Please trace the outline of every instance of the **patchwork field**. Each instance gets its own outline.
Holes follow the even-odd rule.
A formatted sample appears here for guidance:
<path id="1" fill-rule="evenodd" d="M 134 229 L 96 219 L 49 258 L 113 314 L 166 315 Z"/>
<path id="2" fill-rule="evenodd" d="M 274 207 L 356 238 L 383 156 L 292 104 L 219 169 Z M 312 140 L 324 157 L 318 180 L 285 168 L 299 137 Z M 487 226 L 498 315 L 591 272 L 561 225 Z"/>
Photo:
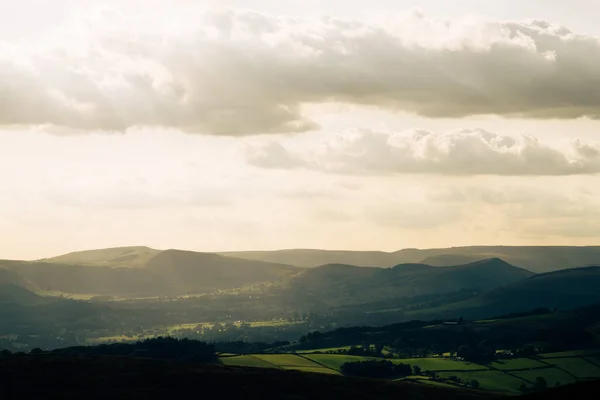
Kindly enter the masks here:
<path id="1" fill-rule="evenodd" d="M 455 361 L 450 359 L 436 358 L 411 358 L 407 359 L 393 359 L 391 362 L 408 364 L 412 366 L 419 366 L 424 371 L 454 371 L 485 370 L 489 369 L 488 367 L 478 364 L 459 361 Z"/>
<path id="2" fill-rule="evenodd" d="M 517 359 L 499 360 L 492 363 L 490 367 L 497 369 L 510 371 L 513 370 L 522 370 L 547 367 L 547 365 L 539 361 L 533 359 L 527 358 L 521 358 Z"/>
<path id="3" fill-rule="evenodd" d="M 546 380 L 548 387 L 560 386 L 591 378 L 600 378 L 600 365 L 594 363 L 600 360 L 594 356 L 589 356 L 589 361 L 580 355 L 585 354 L 596 354 L 592 351 L 581 351 L 580 352 L 556 353 L 561 355 L 553 358 L 547 356 L 539 360 L 527 358 L 499 360 L 489 365 L 484 365 L 441 358 L 423 358 L 389 359 L 395 363 L 402 363 L 421 367 L 422 372 L 429 371 L 436 372 L 437 377 L 446 380 L 442 382 L 431 381 L 428 376 L 410 376 L 402 379 L 439 386 L 470 386 L 474 380 L 478 382 L 480 389 L 498 392 L 517 394 L 523 384 L 530 385 L 540 377 Z M 221 355 L 222 364 L 240 366 L 299 370 L 306 372 L 332 374 L 339 374 L 343 363 L 370 360 L 383 360 L 378 358 L 332 354 L 286 354 Z"/>
<path id="4" fill-rule="evenodd" d="M 577 378 L 596 378 L 600 377 L 600 367 L 597 366 L 582 358 L 575 357 L 573 358 L 563 358 L 545 359 L 546 362 L 555 366 L 572 374 Z"/>
<path id="5" fill-rule="evenodd" d="M 515 375 L 530 382 L 534 382 L 538 377 L 543 377 L 546 381 L 548 386 L 551 387 L 557 386 L 557 384 L 562 385 L 573 383 L 578 380 L 570 374 L 557 368 L 550 368 L 541 369 L 526 371 L 522 371 L 514 372 L 514 376 Z"/>
<path id="6" fill-rule="evenodd" d="M 469 371 L 447 372 L 438 373 L 438 376 L 442 378 L 447 379 L 453 376 L 459 377 L 463 383 L 468 383 L 474 380 L 478 381 L 481 389 L 498 392 L 519 393 L 519 387 L 524 381 L 501 371 L 488 370 L 486 371 Z"/>

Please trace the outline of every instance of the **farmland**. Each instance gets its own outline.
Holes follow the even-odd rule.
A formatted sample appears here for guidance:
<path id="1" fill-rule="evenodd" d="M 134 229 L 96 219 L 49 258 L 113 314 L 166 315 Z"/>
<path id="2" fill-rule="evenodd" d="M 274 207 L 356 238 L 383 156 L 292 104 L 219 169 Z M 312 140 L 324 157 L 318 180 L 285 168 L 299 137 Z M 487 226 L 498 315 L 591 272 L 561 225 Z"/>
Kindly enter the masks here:
<path id="1" fill-rule="evenodd" d="M 403 358 L 389 359 L 394 363 L 402 363 L 420 367 L 423 372 L 429 371 L 435 373 L 437 379 L 433 380 L 428 376 L 422 375 L 410 376 L 402 379 L 424 384 L 448 386 L 469 386 L 476 380 L 480 389 L 497 392 L 518 394 L 521 385 L 530 386 L 541 377 L 547 382 L 548 387 L 564 385 L 591 378 L 600 378 L 600 367 L 592 362 L 582 356 L 596 353 L 593 351 L 577 351 L 579 352 L 561 353 L 559 357 L 549 358 L 547 354 L 542 358 L 535 357 L 498 360 L 488 365 L 460 361 L 439 357 L 417 358 Z M 287 353 L 283 354 L 261 354 L 229 356 L 221 356 L 221 362 L 226 365 L 284 369 L 293 369 L 307 372 L 331 374 L 338 374 L 344 363 L 379 359 L 372 357 L 332 354 L 300 354 Z M 319 349 L 324 352 L 331 349 Z"/>

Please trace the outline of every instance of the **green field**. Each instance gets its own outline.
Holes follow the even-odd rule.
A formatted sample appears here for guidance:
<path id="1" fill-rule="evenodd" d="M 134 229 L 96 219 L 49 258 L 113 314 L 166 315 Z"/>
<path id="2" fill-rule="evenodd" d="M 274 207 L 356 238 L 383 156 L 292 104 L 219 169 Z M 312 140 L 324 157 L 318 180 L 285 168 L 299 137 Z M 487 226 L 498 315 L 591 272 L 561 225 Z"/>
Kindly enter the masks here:
<path id="1" fill-rule="evenodd" d="M 525 381 L 500 371 L 489 370 L 487 371 L 469 371 L 447 372 L 442 372 L 437 375 L 440 377 L 446 379 L 451 376 L 456 376 L 460 378 L 463 383 L 468 383 L 473 380 L 478 380 L 481 389 L 499 392 L 514 393 L 519 393 L 519 387 Z"/>
<path id="2" fill-rule="evenodd" d="M 590 350 L 578 350 L 562 352 L 551 353 L 539 354 L 539 357 L 544 358 L 568 357 L 584 356 L 591 355 L 600 355 L 600 350 L 594 349 Z"/>
<path id="3" fill-rule="evenodd" d="M 332 369 L 339 371 L 341 367 L 344 363 L 371 360 L 382 360 L 374 358 L 358 356 L 341 355 L 325 354 L 310 354 L 305 357 L 325 366 Z"/>
<path id="4" fill-rule="evenodd" d="M 492 363 L 491 367 L 502 370 L 512 370 L 527 369 L 540 368 L 547 367 L 547 365 L 539 361 L 527 358 L 521 358 L 517 359 L 499 360 Z"/>
<path id="5" fill-rule="evenodd" d="M 487 370 L 488 368 L 482 365 L 478 364 L 459 361 L 455 361 L 450 359 L 436 358 L 413 358 L 411 359 L 393 359 L 391 362 L 408 364 L 412 366 L 419 366 L 424 371 L 458 371 L 481 370 Z"/>
<path id="6" fill-rule="evenodd" d="M 589 362 L 582 358 L 577 358 L 562 358 L 546 359 L 545 361 L 550 364 L 555 365 L 560 368 L 572 374 L 578 378 L 595 378 L 600 377 L 600 367 L 597 366 Z"/>
<path id="7" fill-rule="evenodd" d="M 588 356 L 583 358 L 590 362 L 596 365 L 600 366 L 600 356 Z"/>
<path id="8" fill-rule="evenodd" d="M 546 381 L 549 387 L 555 387 L 557 382 L 561 385 L 569 384 L 576 382 L 576 379 L 571 375 L 557 368 L 546 368 L 544 369 L 533 370 L 527 371 L 520 371 L 514 372 L 514 376 L 515 375 L 526 380 L 530 382 L 534 382 L 538 377 L 543 377 Z"/>
<path id="9" fill-rule="evenodd" d="M 298 355 L 288 354 L 257 354 L 253 356 L 277 366 L 286 367 L 292 366 L 303 367 L 320 367 L 320 365 L 315 363 L 312 361 Z"/>
<path id="10" fill-rule="evenodd" d="M 296 353 L 301 354 L 308 354 L 317 352 L 326 353 L 331 352 L 335 352 L 339 350 L 348 350 L 352 347 L 350 346 L 346 346 L 342 347 L 322 348 L 318 349 L 302 350 L 296 351 Z"/>
<path id="11" fill-rule="evenodd" d="M 45 297 L 61 297 L 74 300 L 89 300 L 95 297 L 102 296 L 102 294 L 80 293 L 71 293 L 56 291 L 39 291 L 35 294 Z"/>
<path id="12" fill-rule="evenodd" d="M 439 378 L 448 380 L 452 375 L 460 378 L 460 385 L 470 385 L 471 381 L 478 380 L 481 389 L 498 392 L 518 394 L 522 384 L 531 384 L 539 377 L 544 377 L 549 387 L 554 387 L 557 383 L 563 385 L 575 382 L 580 379 L 600 377 L 600 366 L 595 365 L 581 357 L 566 357 L 562 354 L 561 358 L 546 358 L 542 361 L 526 358 L 496 361 L 489 366 L 440 358 L 388 359 L 394 363 L 402 363 L 421 367 L 422 371 L 435 371 Z M 341 367 L 344 363 L 371 360 L 383 360 L 379 358 L 332 354 L 297 354 L 285 353 L 281 354 L 227 355 L 221 357 L 221 362 L 226 365 L 286 369 L 317 373 L 338 374 Z M 443 382 L 430 381 L 427 376 L 410 376 L 402 379 L 425 384 L 449 386 L 457 386 L 451 381 Z"/>
<path id="13" fill-rule="evenodd" d="M 258 367 L 265 368 L 277 368 L 291 370 L 297 370 L 314 373 L 334 374 L 339 375 L 338 371 L 328 368 L 303 357 L 298 355 L 288 354 L 256 354 L 252 355 L 232 356 L 226 356 L 219 358 L 224 365 L 235 366 Z"/>
<path id="14" fill-rule="evenodd" d="M 341 375 L 339 372 L 331 369 L 320 366 L 316 367 L 295 367 L 289 366 L 291 367 L 285 367 L 282 369 L 291 370 L 298 370 L 303 372 L 316 373 L 326 374 L 337 375 Z"/>
<path id="15" fill-rule="evenodd" d="M 220 360 L 224 365 L 233 366 L 249 367 L 268 368 L 279 368 L 278 366 L 263 360 L 250 355 L 240 355 L 242 356 L 226 357 L 220 358 Z"/>

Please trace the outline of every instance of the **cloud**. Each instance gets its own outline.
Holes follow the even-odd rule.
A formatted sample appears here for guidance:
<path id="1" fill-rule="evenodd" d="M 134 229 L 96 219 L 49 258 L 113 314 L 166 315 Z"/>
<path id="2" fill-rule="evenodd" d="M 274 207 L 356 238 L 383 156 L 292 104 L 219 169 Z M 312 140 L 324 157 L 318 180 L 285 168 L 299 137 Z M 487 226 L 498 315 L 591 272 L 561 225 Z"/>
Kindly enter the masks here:
<path id="1" fill-rule="evenodd" d="M 116 11 L 91 14 L 55 36 L 28 43 L 0 43 L 0 125 L 50 124 L 76 129 L 122 130 L 134 126 L 168 126 L 191 132 L 224 135 L 301 132 L 318 129 L 319 125 L 302 112 L 303 103 L 335 102 L 358 104 L 411 112 L 428 117 L 460 117 L 490 113 L 510 117 L 565 118 L 600 117 L 600 43 L 597 38 L 576 34 L 543 21 L 444 20 L 431 18 L 417 12 L 406 12 L 389 23 L 329 18 L 304 20 L 237 10 L 214 11 L 183 3 L 163 9 L 154 8 L 135 18 Z"/>
<path id="2" fill-rule="evenodd" d="M 366 130 L 357 130 L 344 133 L 325 140 L 314 151 L 299 153 L 291 152 L 278 142 L 272 142 L 259 148 L 249 147 L 246 157 L 250 164 L 265 168 L 290 168 L 301 167 L 334 173 L 351 174 L 390 174 L 395 173 L 422 174 L 463 175 L 547 176 L 592 174 L 600 172 L 600 147 L 574 140 L 569 148 L 559 150 L 540 142 L 536 137 L 529 135 L 510 136 L 497 134 L 479 129 L 465 129 L 444 133 L 437 133 L 420 130 L 400 133 L 383 133 Z"/>

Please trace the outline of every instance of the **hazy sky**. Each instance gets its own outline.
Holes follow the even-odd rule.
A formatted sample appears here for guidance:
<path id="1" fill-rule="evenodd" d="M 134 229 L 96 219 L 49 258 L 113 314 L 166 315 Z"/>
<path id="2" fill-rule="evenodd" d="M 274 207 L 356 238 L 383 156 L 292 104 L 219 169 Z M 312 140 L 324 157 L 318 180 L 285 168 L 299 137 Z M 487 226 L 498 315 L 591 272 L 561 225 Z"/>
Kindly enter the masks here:
<path id="1" fill-rule="evenodd" d="M 599 245 L 600 227 L 600 55 L 600 2 L 593 0 L 465 0 L 461 1 L 353 0 L 138 1 L 28 0 L 0 3 L 0 258 L 34 259 L 82 249 L 134 245 L 207 251 L 293 248 L 366 249 L 388 250 L 485 244 Z"/>

